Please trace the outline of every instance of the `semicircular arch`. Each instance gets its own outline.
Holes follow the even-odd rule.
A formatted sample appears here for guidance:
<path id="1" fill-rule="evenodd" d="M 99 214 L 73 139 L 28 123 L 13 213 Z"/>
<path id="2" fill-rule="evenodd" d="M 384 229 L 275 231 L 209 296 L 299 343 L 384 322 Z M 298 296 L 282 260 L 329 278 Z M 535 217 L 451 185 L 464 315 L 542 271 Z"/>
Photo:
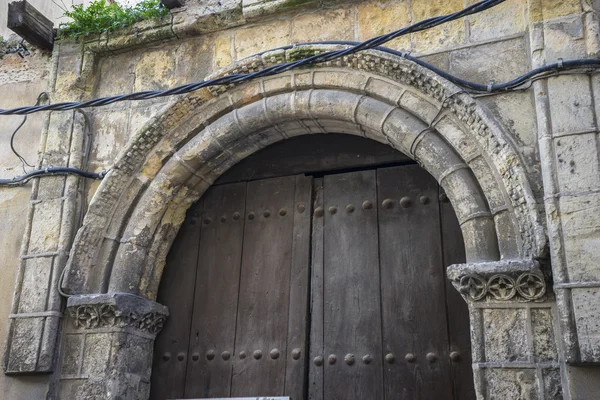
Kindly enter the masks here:
<path id="1" fill-rule="evenodd" d="M 73 293 L 91 293 L 107 291 L 131 292 L 155 299 L 167 253 L 189 207 L 222 173 L 245 157 L 273 143 L 293 136 L 314 133 L 343 133 L 363 136 L 389 145 L 414 159 L 441 184 L 453 204 L 463 231 L 468 261 L 474 262 L 504 259 L 529 259 L 540 255 L 545 245 L 545 238 L 536 203 L 521 160 L 510 138 L 496 121 L 466 93 L 425 68 L 397 56 L 373 50 L 349 56 L 344 59 L 257 80 L 237 86 L 200 90 L 177 99 L 149 121 L 132 139 L 92 200 L 83 225 L 78 233 L 71 253 L 65 285 Z M 219 73 L 224 74 L 255 71 L 278 62 L 290 61 L 335 47 L 321 45 L 279 50 L 246 59 Z"/>

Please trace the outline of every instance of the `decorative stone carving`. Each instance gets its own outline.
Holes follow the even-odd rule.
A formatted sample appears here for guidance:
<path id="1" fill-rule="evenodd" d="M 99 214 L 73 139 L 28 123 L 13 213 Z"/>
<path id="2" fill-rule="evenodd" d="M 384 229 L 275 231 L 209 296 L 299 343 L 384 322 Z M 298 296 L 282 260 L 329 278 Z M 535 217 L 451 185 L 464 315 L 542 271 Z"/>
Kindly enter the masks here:
<path id="1" fill-rule="evenodd" d="M 476 301 L 487 299 L 497 301 L 535 301 L 543 298 L 546 293 L 546 282 L 544 276 L 537 265 L 532 261 L 511 260 L 485 263 L 454 265 L 448 268 L 448 276 L 459 292 L 469 300 Z"/>
<path id="2" fill-rule="evenodd" d="M 83 329 L 114 328 L 132 328 L 153 335 L 159 334 L 168 316 L 168 308 L 157 303 L 134 295 L 123 293 L 111 293 L 109 294 L 74 296 L 69 298 L 67 307 L 76 328 Z"/>

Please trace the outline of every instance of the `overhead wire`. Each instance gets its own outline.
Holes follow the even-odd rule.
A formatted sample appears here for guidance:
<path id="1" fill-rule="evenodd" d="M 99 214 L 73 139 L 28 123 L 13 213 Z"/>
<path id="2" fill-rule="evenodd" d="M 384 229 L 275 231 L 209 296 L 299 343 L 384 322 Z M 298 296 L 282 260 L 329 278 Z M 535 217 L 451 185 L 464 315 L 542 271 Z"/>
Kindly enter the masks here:
<path id="1" fill-rule="evenodd" d="M 99 98 L 78 102 L 67 102 L 39 105 L 39 97 L 36 105 L 5 109 L 0 109 L 0 115 L 26 115 L 43 111 L 57 111 L 76 110 L 107 105 L 122 101 L 143 100 L 189 93 L 205 87 L 238 84 L 259 78 L 276 75 L 294 69 L 336 60 L 365 50 L 372 49 L 404 58 L 432 71 L 465 91 L 475 95 L 482 95 L 526 89 L 533 81 L 564 73 L 573 73 L 578 70 L 589 73 L 600 67 L 600 58 L 564 60 L 534 69 L 508 82 L 497 84 L 492 80 L 486 84 L 471 82 L 444 71 L 408 53 L 387 48 L 382 45 L 400 36 L 425 30 L 470 15 L 484 11 L 504 2 L 506 0 L 483 0 L 454 13 L 430 18 L 401 29 L 360 42 L 348 41 L 325 41 L 296 44 L 285 46 L 259 53 L 251 57 L 260 56 L 268 52 L 280 50 L 287 50 L 303 46 L 328 45 L 336 45 L 347 46 L 344 48 L 327 51 L 297 60 L 267 67 L 259 71 L 226 75 L 218 78 L 191 83 L 164 90 L 145 91 Z M 73 168 L 48 168 L 41 170 L 33 171 L 22 176 L 11 179 L 0 179 L 0 185 L 20 185 L 36 177 L 61 174 L 73 174 L 94 179 L 102 179 L 108 172 L 94 173 Z M 11 146 L 14 150 L 13 142 L 14 136 L 24 123 L 25 119 L 11 137 Z M 91 129 L 88 116 L 82 113 L 86 119 L 87 129 Z M 88 165 L 85 159 L 83 166 Z"/>
<path id="2" fill-rule="evenodd" d="M 354 44 L 342 49 L 327 51 L 298 60 L 275 65 L 251 73 L 233 74 L 213 79 L 187 84 L 164 90 L 146 91 L 105 97 L 79 102 L 66 102 L 37 106 L 28 106 L 9 109 L 0 109 L 0 115 L 21 115 L 44 111 L 51 111 L 68 110 L 102 106 L 126 100 L 144 100 L 192 92 L 205 87 L 237 84 L 259 78 L 279 74 L 297 68 L 335 60 L 368 49 L 382 49 L 386 51 L 390 49 L 379 48 L 381 45 L 401 36 L 429 29 L 437 26 L 463 17 L 481 12 L 504 2 L 506 0 L 484 0 L 467 7 L 460 11 L 443 16 L 432 17 L 392 32 L 372 38 L 366 41 Z M 292 45 L 285 48 L 292 48 L 300 45 Z"/>

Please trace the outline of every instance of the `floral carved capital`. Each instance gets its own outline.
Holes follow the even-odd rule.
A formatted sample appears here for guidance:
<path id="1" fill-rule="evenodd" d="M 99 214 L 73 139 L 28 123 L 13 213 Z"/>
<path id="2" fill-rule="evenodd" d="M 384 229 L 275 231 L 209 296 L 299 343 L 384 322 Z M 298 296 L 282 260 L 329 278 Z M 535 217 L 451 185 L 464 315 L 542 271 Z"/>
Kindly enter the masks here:
<path id="1" fill-rule="evenodd" d="M 160 332 L 168 316 L 167 308 L 155 302 L 126 294 L 109 294 L 105 295 L 77 296 L 69 299 L 67 307 L 76 329 L 121 328 L 132 328 L 150 334 L 155 335 Z"/>

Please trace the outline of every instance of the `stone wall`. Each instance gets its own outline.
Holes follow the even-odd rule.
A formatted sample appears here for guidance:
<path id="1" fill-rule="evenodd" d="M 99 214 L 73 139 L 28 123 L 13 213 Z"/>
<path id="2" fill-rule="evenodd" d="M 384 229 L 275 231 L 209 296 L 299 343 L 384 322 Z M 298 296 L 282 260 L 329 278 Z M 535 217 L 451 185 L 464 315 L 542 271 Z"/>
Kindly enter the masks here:
<path id="1" fill-rule="evenodd" d="M 7 336 L 9 314 L 13 313 L 11 308 L 16 279 L 19 270 L 22 240 L 27 228 L 28 210 L 31 195 L 32 183 L 20 187 L 8 188 L 4 187 L 0 188 L 0 244 L 2 259 L 0 263 L 0 322 L 0 342 L 5 343 Z M 50 54 L 35 52 L 23 59 L 16 54 L 6 55 L 0 59 L 0 95 L 0 108 L 6 108 L 34 104 L 39 94 L 48 90 L 47 85 L 50 67 Z M 0 393 L 7 398 L 44 398 L 48 390 L 50 377 L 46 375 L 28 376 L 10 378 L 0 373 Z M 0 178 L 11 178 L 23 173 L 21 161 L 12 153 L 9 145 L 11 135 L 24 118 L 20 116 L 5 116 L 0 120 Z M 27 121 L 19 131 L 15 140 L 15 148 L 30 164 L 36 164 L 41 135 L 47 117 L 43 113 L 27 117 Z"/>
<path id="2" fill-rule="evenodd" d="M 598 79 L 596 75 L 577 74 L 552 77 L 522 91 L 473 97 L 499 122 L 521 157 L 540 212 L 547 216 L 548 251 L 536 254 L 545 275 L 553 274 L 554 288 L 542 302 L 507 305 L 472 304 L 472 326 L 485 338 L 475 359 L 476 380 L 490 382 L 480 390 L 481 397 L 494 398 L 588 398 L 600 374 L 594 367 L 565 367 L 565 362 L 600 362 L 600 331 L 595 304 L 599 304 L 600 269 L 595 261 L 600 258 L 600 184 L 598 130 Z M 50 59 L 35 55 L 25 61 L 40 64 L 36 68 L 13 67 L 0 59 L 0 74 L 7 68 L 29 84 L 12 84 L 13 74 L 0 83 L 23 94 L 21 99 L 1 98 L 1 106 L 35 102 L 36 93 L 50 81 L 54 101 L 81 99 L 169 87 L 198 80 L 251 54 L 294 43 L 333 40 L 363 40 L 432 16 L 456 11 L 473 2 L 466 0 L 363 1 L 359 2 L 274 0 L 270 1 L 226 0 L 215 5 L 189 0 L 185 7 L 160 20 L 141 23 L 132 28 L 87 38 L 85 45 L 65 41 L 55 49 L 56 75 L 30 71 L 52 71 Z M 481 83 L 507 81 L 535 67 L 564 59 L 597 56 L 600 51 L 597 6 L 594 1 L 558 0 L 509 0 L 492 10 L 427 31 L 394 40 L 387 46 L 413 54 L 456 76 Z M 7 321 L 13 282 L 19 268 L 20 238 L 27 228 L 25 215 L 40 223 L 24 243 L 40 245 L 31 254 L 70 247 L 71 236 L 78 226 L 67 226 L 65 218 L 56 218 L 56 209 L 73 219 L 81 201 L 72 193 L 83 190 L 88 204 L 99 183 L 53 177 L 52 182 L 35 188 L 33 202 L 28 207 L 29 189 L 2 189 L 0 211 L 13 229 L 0 229 L 6 250 L 0 281 L 10 289 L 0 301 L 0 321 Z M 148 101 L 126 102 L 85 110 L 91 131 L 91 153 L 86 168 L 98 172 L 111 168 L 143 126 L 162 110 L 173 104 L 172 97 Z M 53 113 L 49 120 L 48 138 L 41 147 L 42 165 L 59 164 L 82 165 L 87 123 L 80 113 Z M 56 275 L 67 262 L 57 254 L 51 269 L 48 286 L 23 286 L 28 296 L 60 299 L 56 293 Z M 23 143 L 38 143 L 45 119 L 41 114 L 31 118 L 21 136 Z M 71 368 L 61 374 L 71 388 L 91 364 L 80 358 L 76 375 Z M 14 159 L 2 146 L 0 162 L 8 176 L 18 169 Z M 22 378 L 0 377 L 0 388 L 19 386 Z M 67 358 L 74 339 L 67 335 L 63 352 Z M 54 311 L 46 304 L 38 304 L 30 312 Z M 40 390 L 48 379 L 36 377 L 41 386 L 27 385 L 28 390 Z M 23 153 L 34 159 L 37 146 L 28 146 Z M 36 371 L 36 366 L 22 365 L 23 371 Z M 507 361 L 516 363 L 509 370 L 501 367 Z M 109 282 L 97 284 L 106 290 Z M 44 316 L 38 323 L 49 324 Z M 20 118 L 10 117 L 13 124 Z"/>

